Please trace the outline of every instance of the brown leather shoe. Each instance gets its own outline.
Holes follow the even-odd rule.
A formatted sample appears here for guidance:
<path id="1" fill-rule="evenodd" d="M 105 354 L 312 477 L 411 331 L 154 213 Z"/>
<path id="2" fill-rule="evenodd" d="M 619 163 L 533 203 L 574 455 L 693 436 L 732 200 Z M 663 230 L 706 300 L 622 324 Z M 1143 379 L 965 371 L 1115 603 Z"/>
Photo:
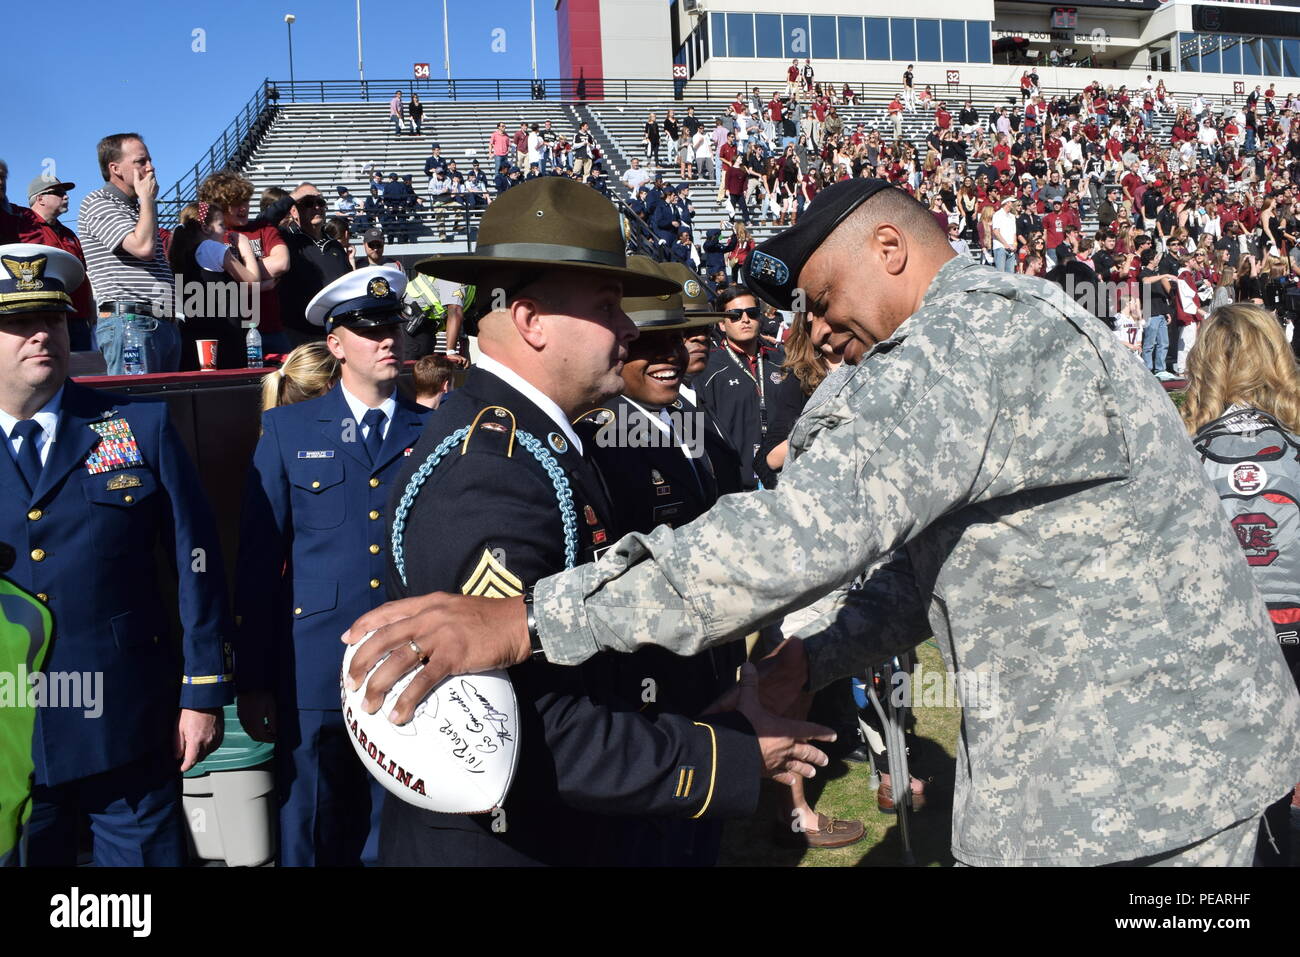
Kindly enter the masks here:
<path id="1" fill-rule="evenodd" d="M 802 832 L 807 848 L 838 848 L 852 845 L 862 840 L 865 834 L 865 828 L 861 821 L 832 819 L 819 812 L 817 819 L 817 830 L 806 829 Z"/>
<path id="2" fill-rule="evenodd" d="M 877 795 L 877 809 L 883 813 L 896 814 L 896 803 L 893 794 L 892 785 L 888 775 L 882 773 L 880 786 Z M 926 806 L 927 800 L 925 792 L 926 782 L 914 777 L 911 780 L 912 793 L 911 810 L 918 811 Z"/>

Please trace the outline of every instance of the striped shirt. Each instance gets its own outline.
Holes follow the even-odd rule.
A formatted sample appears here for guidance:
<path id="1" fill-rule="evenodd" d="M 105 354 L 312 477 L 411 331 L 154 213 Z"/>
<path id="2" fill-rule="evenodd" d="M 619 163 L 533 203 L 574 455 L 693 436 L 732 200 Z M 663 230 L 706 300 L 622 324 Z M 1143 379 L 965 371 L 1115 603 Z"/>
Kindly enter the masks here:
<path id="1" fill-rule="evenodd" d="M 123 248 L 123 241 L 135 230 L 140 214 L 138 202 L 110 183 L 84 196 L 79 210 L 78 225 L 89 277 L 98 303 L 119 300 L 161 301 L 166 303 L 165 309 L 158 309 L 158 315 L 173 316 L 174 276 L 164 252 L 161 234 L 155 237 L 153 260 L 147 262 L 139 259 Z"/>

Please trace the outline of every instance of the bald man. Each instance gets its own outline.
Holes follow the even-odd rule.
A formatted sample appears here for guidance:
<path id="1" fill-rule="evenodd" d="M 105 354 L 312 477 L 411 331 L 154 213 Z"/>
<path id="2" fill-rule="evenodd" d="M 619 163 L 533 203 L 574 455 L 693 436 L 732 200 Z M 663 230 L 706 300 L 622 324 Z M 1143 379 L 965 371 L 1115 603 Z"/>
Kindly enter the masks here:
<path id="1" fill-rule="evenodd" d="M 425 681 L 536 657 L 573 665 L 605 649 L 627 652 L 653 643 L 684 655 L 721 644 L 826 596 L 819 617 L 778 650 L 764 678 L 765 700 L 779 704 L 935 636 L 951 673 L 978 677 L 981 695 L 966 694 L 954 798 L 952 854 L 960 863 L 990 865 L 1249 865 L 1261 813 L 1300 780 L 1300 704 L 1262 599 L 1174 408 L 1162 389 L 1103 324 L 1046 281 L 1000 273 L 954 256 L 935 220 L 907 195 L 880 180 L 856 179 L 823 189 L 797 225 L 756 248 L 746 266 L 748 284 L 764 299 L 861 341 L 871 351 L 819 406 L 806 412 L 790 436 L 791 457 L 777 489 L 723 497 L 706 515 L 686 526 L 624 537 L 599 562 L 541 579 L 524 598 L 493 603 L 432 594 L 377 609 L 352 626 L 391 645 L 416 639 L 431 661 L 417 678 Z M 848 596 L 845 586 L 869 571 L 866 585 Z M 414 703 L 398 701 L 399 720 Z"/>

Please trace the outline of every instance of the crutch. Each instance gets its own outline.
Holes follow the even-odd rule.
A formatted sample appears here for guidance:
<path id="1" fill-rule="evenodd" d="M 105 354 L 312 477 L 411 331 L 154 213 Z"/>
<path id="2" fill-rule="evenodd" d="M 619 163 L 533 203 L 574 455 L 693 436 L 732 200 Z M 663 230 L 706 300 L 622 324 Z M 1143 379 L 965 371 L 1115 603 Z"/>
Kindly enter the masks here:
<path id="1" fill-rule="evenodd" d="M 891 692 L 893 675 L 900 670 L 897 657 L 869 669 L 866 693 L 881 722 L 884 735 L 887 759 L 903 848 L 902 857 L 904 866 L 914 866 L 916 862 L 912 849 L 908 817 L 912 804 L 912 793 L 901 709 L 895 707 Z M 883 705 L 877 686 L 877 679 L 886 690 Z M 873 756 L 872 765 L 873 776 L 878 782 L 878 775 Z"/>

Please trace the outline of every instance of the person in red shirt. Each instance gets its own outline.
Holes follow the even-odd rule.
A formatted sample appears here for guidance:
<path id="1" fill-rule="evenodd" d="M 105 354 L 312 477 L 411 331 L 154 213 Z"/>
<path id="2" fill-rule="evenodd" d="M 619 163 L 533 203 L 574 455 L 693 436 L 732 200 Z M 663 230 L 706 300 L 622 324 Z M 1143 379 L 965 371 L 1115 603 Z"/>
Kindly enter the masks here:
<path id="1" fill-rule="evenodd" d="M 799 78 L 800 72 L 797 59 L 796 57 L 787 70 L 787 79 L 786 96 L 793 94 L 797 91 L 799 83 Z"/>
<path id="2" fill-rule="evenodd" d="M 768 119 L 775 124 L 779 135 L 780 125 L 783 120 L 783 112 L 782 103 L 779 97 L 774 96 L 767 105 L 768 109 Z"/>
<path id="3" fill-rule="evenodd" d="M 993 190 L 997 197 L 999 202 L 1004 198 L 1015 196 L 1016 188 L 1015 183 L 1011 178 L 1010 169 L 1002 169 L 1000 173 L 998 181 L 993 185 Z"/>
<path id="4" fill-rule="evenodd" d="M 86 261 L 79 239 L 73 231 L 59 221 L 59 217 L 68 211 L 68 192 L 75 188 L 75 183 L 60 182 L 55 176 L 44 174 L 31 181 L 28 191 L 30 206 L 18 228 L 20 242 L 50 246 L 61 249 L 75 256 L 85 268 Z M 71 295 L 75 311 L 67 317 L 71 351 L 88 351 L 92 349 L 91 328 L 96 315 L 90 281 L 83 281 Z"/>
<path id="5" fill-rule="evenodd" d="M 1011 163 L 1012 151 L 1004 136 L 1001 136 L 993 149 L 994 157 L 990 164 L 999 170 L 999 174 L 1010 171 L 1011 167 Z"/>
<path id="6" fill-rule="evenodd" d="M 248 216 L 253 187 L 249 181 L 232 172 L 222 171 L 209 176 L 199 187 L 197 199 L 222 209 L 229 241 L 231 233 L 240 233 L 248 238 L 258 258 L 262 278 L 256 314 L 265 354 L 287 353 L 292 349 L 281 319 L 278 294 L 275 288 L 276 281 L 290 268 L 289 250 L 275 225 L 258 221 L 250 222 Z M 296 200 L 309 192 L 320 193 L 310 184 L 303 184 L 291 194 Z M 255 316 L 244 316 L 247 321 Z"/>
<path id="7" fill-rule="evenodd" d="M 887 111 L 892 123 L 893 135 L 894 142 L 898 142 L 902 140 L 903 117 L 904 106 L 896 93 L 887 107 Z"/>
<path id="8" fill-rule="evenodd" d="M 1144 180 L 1137 171 L 1138 163 L 1131 164 L 1128 171 L 1120 178 L 1120 184 L 1124 191 L 1126 196 L 1132 203 L 1135 210 L 1140 206 L 1142 196 L 1146 188 Z"/>
<path id="9" fill-rule="evenodd" d="M 811 139 L 815 149 L 822 145 L 824 124 L 831 105 L 829 98 L 824 95 L 816 98 L 811 106 L 812 118 Z"/>
<path id="10" fill-rule="evenodd" d="M 1067 192 L 1066 199 L 1060 210 L 1060 219 L 1062 230 L 1068 235 L 1071 230 L 1081 230 L 1082 222 L 1078 212 L 1078 193 L 1072 189 Z"/>
<path id="11" fill-rule="evenodd" d="M 1061 213 L 1062 201 L 1058 199 L 1053 199 L 1050 204 L 1050 211 L 1042 217 L 1043 236 L 1049 262 L 1054 268 L 1055 264 L 1054 249 L 1064 240 L 1064 225 Z"/>
<path id="12" fill-rule="evenodd" d="M 1261 216 L 1257 201 L 1252 201 L 1244 204 L 1238 217 L 1244 229 L 1248 232 L 1252 232 L 1259 224 Z"/>

